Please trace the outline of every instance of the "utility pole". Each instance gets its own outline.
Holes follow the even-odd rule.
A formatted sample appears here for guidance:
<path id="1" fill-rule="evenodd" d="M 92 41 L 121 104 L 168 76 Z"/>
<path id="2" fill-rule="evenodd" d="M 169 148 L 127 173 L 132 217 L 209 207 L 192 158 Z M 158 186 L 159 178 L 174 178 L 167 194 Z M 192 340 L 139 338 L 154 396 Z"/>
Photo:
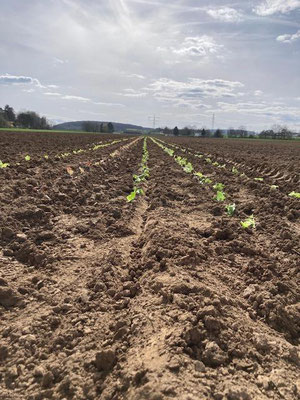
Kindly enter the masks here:
<path id="1" fill-rule="evenodd" d="M 155 131 L 156 126 L 156 122 L 161 118 L 157 117 L 156 117 L 155 113 L 153 116 L 148 117 L 148 118 L 153 124 L 153 128 Z"/>
<path id="2" fill-rule="evenodd" d="M 212 133 L 214 131 L 215 121 L 215 115 L 213 112 L 212 121 Z"/>

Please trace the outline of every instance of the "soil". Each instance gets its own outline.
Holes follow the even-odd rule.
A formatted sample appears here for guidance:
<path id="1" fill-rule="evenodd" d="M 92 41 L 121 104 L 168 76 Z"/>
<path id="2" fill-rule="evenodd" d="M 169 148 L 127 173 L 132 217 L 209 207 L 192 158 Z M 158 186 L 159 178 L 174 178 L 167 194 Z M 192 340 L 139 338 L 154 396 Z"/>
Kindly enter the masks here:
<path id="1" fill-rule="evenodd" d="M 1 192 L 0 239 L 0 400 L 72 399 L 77 400 L 131 400 L 198 399 L 235 400 L 300 399 L 299 356 L 300 308 L 299 303 L 299 200 L 286 196 L 299 169 L 299 158 L 293 146 L 282 145 L 278 163 L 272 145 L 235 142 L 246 149 L 235 159 L 236 149 L 225 141 L 209 141 L 168 138 L 163 140 L 209 154 L 216 159 L 236 160 L 240 169 L 263 177 L 262 171 L 256 172 L 253 158 L 261 151 L 270 171 L 277 165 L 290 165 L 293 157 L 293 169 L 285 167 L 276 196 L 267 186 L 267 181 L 254 183 L 248 178 L 233 175 L 229 170 L 216 168 L 194 155 L 177 150 L 178 155 L 185 155 L 197 170 L 224 184 L 228 202 L 236 202 L 236 215 L 227 217 L 223 206 L 214 200 L 214 191 L 183 170 L 168 154 L 147 138 L 150 176 L 143 187 L 145 194 L 129 204 L 125 198 L 133 189 L 133 175 L 139 172 L 143 148 L 143 138 L 114 135 L 61 135 L 58 142 L 42 132 L 29 141 L 26 133 L 11 134 L 0 132 L 0 143 L 6 143 L 6 150 L 0 154 L 1 161 L 13 163 L 11 167 L 0 169 Z M 88 151 L 62 158 L 43 159 L 43 154 L 63 153 L 90 147 L 92 143 L 106 142 L 121 141 L 94 151 Z M 254 213 L 257 228 L 248 230 L 242 228 L 239 222 Z M 16 164 L 24 153 L 32 155 L 30 162 Z"/>

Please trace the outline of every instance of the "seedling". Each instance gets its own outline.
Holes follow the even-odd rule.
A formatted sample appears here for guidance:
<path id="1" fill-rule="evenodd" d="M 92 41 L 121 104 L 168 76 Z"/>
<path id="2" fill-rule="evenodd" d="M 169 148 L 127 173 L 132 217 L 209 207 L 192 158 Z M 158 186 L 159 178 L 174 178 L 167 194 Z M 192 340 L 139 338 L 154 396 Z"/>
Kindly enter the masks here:
<path id="1" fill-rule="evenodd" d="M 3 163 L 0 159 L 0 168 L 5 168 L 9 167 L 10 164 L 8 163 Z"/>
<path id="2" fill-rule="evenodd" d="M 232 167 L 232 173 L 234 174 L 238 174 L 239 172 L 236 167 Z"/>
<path id="3" fill-rule="evenodd" d="M 45 159 L 49 159 L 49 157 L 46 153 L 44 156 Z"/>
<path id="4" fill-rule="evenodd" d="M 253 179 L 256 181 L 264 181 L 264 178 L 258 177 Z"/>
<path id="5" fill-rule="evenodd" d="M 30 161 L 31 159 L 32 158 L 28 155 L 25 156 L 25 161 Z"/>
<path id="6" fill-rule="evenodd" d="M 204 177 L 203 173 L 199 172 L 195 172 L 194 175 L 200 178 L 203 178 Z"/>
<path id="7" fill-rule="evenodd" d="M 245 220 L 240 222 L 243 229 L 251 228 L 255 228 L 256 224 L 255 225 L 255 220 L 253 214 Z"/>
<path id="8" fill-rule="evenodd" d="M 205 157 L 205 161 L 208 163 L 212 163 L 212 160 L 211 159 L 207 157 L 206 159 Z"/>
<path id="9" fill-rule="evenodd" d="M 189 162 L 188 162 L 183 169 L 184 169 L 185 172 L 190 173 L 193 171 L 193 167 L 191 163 Z"/>
<path id="10" fill-rule="evenodd" d="M 229 204 L 225 206 L 226 211 L 227 215 L 232 216 L 234 215 L 236 209 L 236 205 L 233 203 L 234 204 Z"/>
<path id="11" fill-rule="evenodd" d="M 217 191 L 217 193 L 215 197 L 215 200 L 219 202 L 220 202 L 224 201 L 226 197 L 224 192 L 222 191 Z"/>
<path id="12" fill-rule="evenodd" d="M 272 185 L 271 184 L 270 189 L 274 190 L 278 189 L 279 186 L 277 185 Z"/>
<path id="13" fill-rule="evenodd" d="M 223 191 L 223 190 L 225 186 L 225 185 L 221 183 L 217 183 L 212 187 L 216 190 L 219 191 Z"/>
<path id="14" fill-rule="evenodd" d="M 291 191 L 293 192 L 289 193 L 289 196 L 292 197 L 296 198 L 300 198 L 300 193 L 299 192 Z"/>

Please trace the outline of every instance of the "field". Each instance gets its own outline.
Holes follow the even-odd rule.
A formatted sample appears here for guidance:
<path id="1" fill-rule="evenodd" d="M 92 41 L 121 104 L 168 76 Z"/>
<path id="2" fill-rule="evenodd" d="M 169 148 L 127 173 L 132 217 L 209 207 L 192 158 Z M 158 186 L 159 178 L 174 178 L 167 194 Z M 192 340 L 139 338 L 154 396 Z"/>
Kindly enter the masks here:
<path id="1" fill-rule="evenodd" d="M 251 141 L 170 137 L 133 137 L 119 135 L 1 132 L 0 136 L 0 161 L 1 203 L 0 226 L 0 399 L 23 400 L 56 399 L 155 400 L 172 399 L 195 400 L 239 400 L 296 399 L 300 397 L 299 359 L 300 308 L 299 304 L 300 208 L 299 192 L 300 142 Z"/>

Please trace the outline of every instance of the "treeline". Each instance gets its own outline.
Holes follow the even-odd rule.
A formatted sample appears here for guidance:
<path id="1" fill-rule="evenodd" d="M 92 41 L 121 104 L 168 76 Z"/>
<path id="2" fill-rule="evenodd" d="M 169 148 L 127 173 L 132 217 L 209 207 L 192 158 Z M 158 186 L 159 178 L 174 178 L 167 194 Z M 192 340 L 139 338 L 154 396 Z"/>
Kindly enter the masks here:
<path id="1" fill-rule="evenodd" d="M 249 131 L 243 126 L 237 129 L 230 128 L 226 130 L 217 129 L 213 130 L 203 128 L 201 129 L 197 129 L 186 127 L 182 129 L 178 129 L 177 125 L 173 130 L 167 127 L 163 129 L 157 129 L 165 135 L 184 136 L 211 137 L 216 138 L 221 138 L 225 137 L 232 138 L 250 138 L 273 139 L 282 139 L 286 140 L 291 139 L 295 137 L 300 137 L 300 134 L 292 131 L 285 126 L 278 125 L 274 125 L 270 130 L 264 130 L 257 134 L 256 132 Z"/>
<path id="2" fill-rule="evenodd" d="M 47 117 L 41 116 L 33 111 L 28 111 L 16 113 L 13 108 L 7 105 L 2 109 L 0 106 L 0 128 L 11 128 L 15 127 L 15 128 L 38 129 L 51 129 L 51 125 L 46 118 Z"/>
<path id="3" fill-rule="evenodd" d="M 90 132 L 110 133 L 113 133 L 114 131 L 114 127 L 112 123 L 110 122 L 107 123 L 103 122 L 88 121 L 84 121 L 82 125 L 82 127 L 83 131 Z"/>

